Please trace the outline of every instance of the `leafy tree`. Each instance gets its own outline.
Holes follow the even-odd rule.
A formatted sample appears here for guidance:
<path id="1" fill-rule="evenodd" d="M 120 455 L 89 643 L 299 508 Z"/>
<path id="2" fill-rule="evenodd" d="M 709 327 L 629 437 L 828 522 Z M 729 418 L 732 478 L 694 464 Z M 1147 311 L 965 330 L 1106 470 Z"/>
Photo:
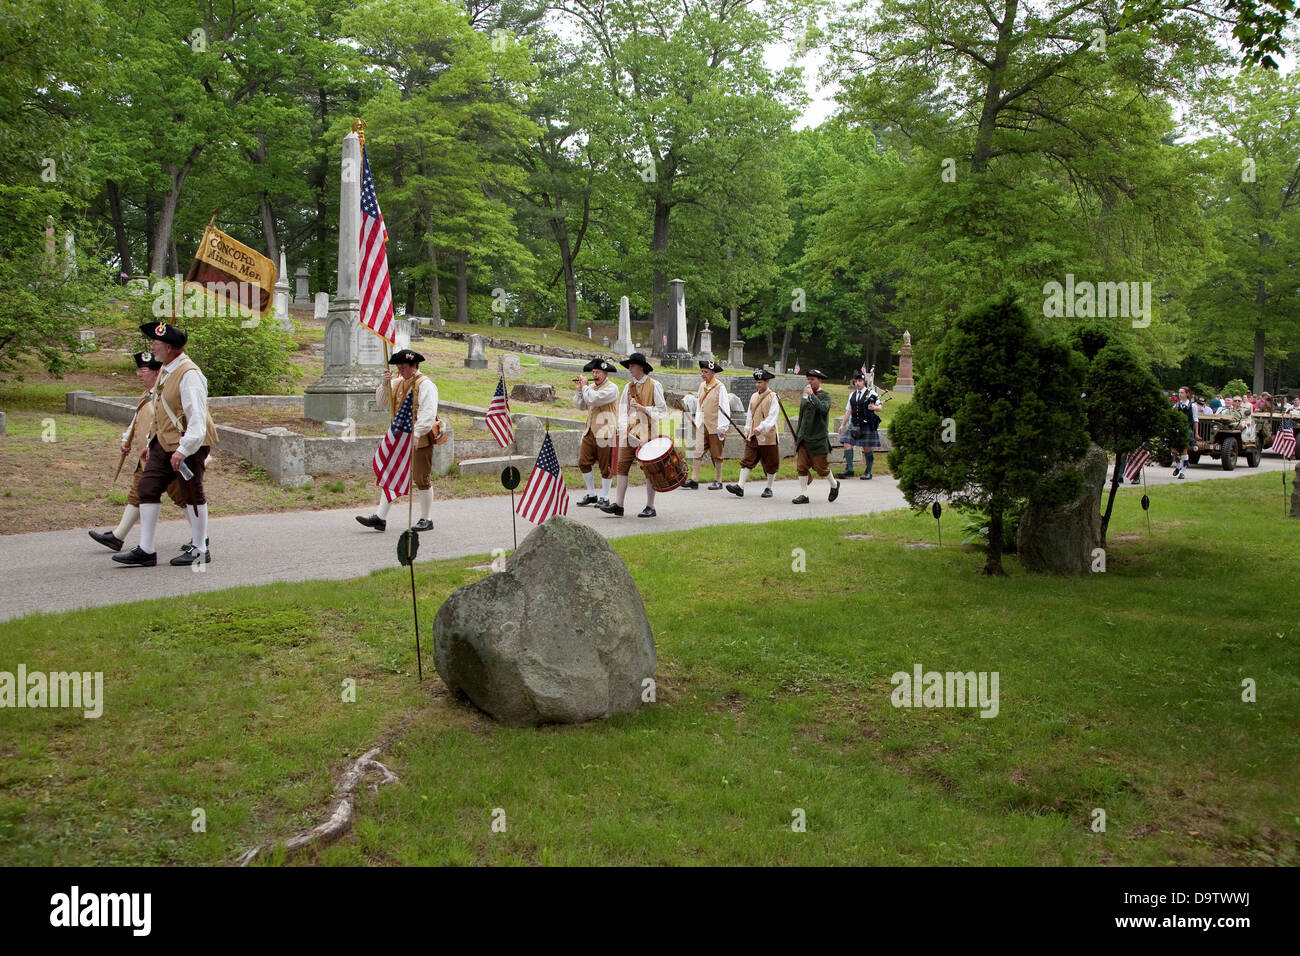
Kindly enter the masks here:
<path id="1" fill-rule="evenodd" d="M 983 573 L 1002 576 L 1003 515 L 1016 503 L 1029 499 L 1049 504 L 1066 500 L 1078 492 L 1082 478 L 1077 468 L 1056 468 L 1081 457 L 1088 443 L 1082 398 L 1083 364 L 1078 352 L 1045 338 L 1011 294 L 1005 295 L 962 314 L 948 331 L 918 385 L 913 401 L 899 409 L 890 427 L 890 467 L 910 504 L 922 510 L 945 495 L 955 505 L 977 508 L 989 514 L 989 544 Z"/>

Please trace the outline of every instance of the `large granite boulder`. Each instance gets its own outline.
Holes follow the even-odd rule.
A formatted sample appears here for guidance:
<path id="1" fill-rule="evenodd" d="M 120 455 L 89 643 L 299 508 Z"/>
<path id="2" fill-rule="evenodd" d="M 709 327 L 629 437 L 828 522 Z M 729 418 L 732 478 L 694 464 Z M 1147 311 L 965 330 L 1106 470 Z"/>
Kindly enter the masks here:
<path id="1" fill-rule="evenodd" d="M 634 711 L 642 705 L 643 681 L 654 676 L 657 655 L 641 596 L 626 566 L 602 536 L 565 516 L 554 516 L 532 532 L 500 571 L 453 593 L 440 608 L 435 619 L 435 656 L 437 671 L 450 690 L 464 696 L 499 721 L 513 725 L 581 722 Z"/>
<path id="2" fill-rule="evenodd" d="M 1031 571 L 1083 574 L 1092 568 L 1093 550 L 1101 546 L 1101 524 L 1100 501 L 1107 474 L 1108 461 L 1105 451 L 1094 443 L 1081 461 L 1071 466 L 1083 468 L 1083 490 L 1078 498 L 1059 508 L 1044 508 L 1031 504 L 1026 507 L 1018 529 L 1017 549 L 1020 560 Z"/>

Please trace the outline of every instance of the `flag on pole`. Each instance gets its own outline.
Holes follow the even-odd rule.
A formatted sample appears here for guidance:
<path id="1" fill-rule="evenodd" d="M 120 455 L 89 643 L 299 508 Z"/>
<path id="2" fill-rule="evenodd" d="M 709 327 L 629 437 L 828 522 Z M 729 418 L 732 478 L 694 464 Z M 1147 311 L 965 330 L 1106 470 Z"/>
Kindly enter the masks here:
<path id="1" fill-rule="evenodd" d="M 413 416 L 412 409 L 413 389 L 405 398 L 386 435 L 380 442 L 371 465 L 377 477 L 377 484 L 390 502 L 409 492 L 409 487 Z"/>
<path id="2" fill-rule="evenodd" d="M 860 368 L 860 372 L 863 378 L 867 379 L 869 375 L 868 369 L 865 362 L 865 360 Z"/>
<path id="3" fill-rule="evenodd" d="M 1279 454 L 1285 459 L 1289 459 L 1295 456 L 1297 445 L 1296 434 L 1291 419 L 1285 419 L 1280 429 L 1275 436 L 1270 450 Z"/>
<path id="4" fill-rule="evenodd" d="M 1139 477 L 1142 467 L 1152 458 L 1148 442 L 1144 442 L 1141 446 L 1129 455 L 1125 465 L 1124 474 L 1125 479 L 1132 481 Z"/>
<path id="5" fill-rule="evenodd" d="M 517 507 L 517 513 L 533 523 L 540 524 L 553 514 L 568 514 L 568 497 L 554 448 L 548 433 L 542 445 L 534 468 L 529 478 L 526 490 Z"/>
<path id="6" fill-rule="evenodd" d="M 378 202 L 366 151 L 362 146 L 363 170 L 360 194 L 361 219 L 359 261 L 360 324 L 395 345 L 396 327 L 386 251 L 387 234 Z"/>
<path id="7" fill-rule="evenodd" d="M 800 366 L 797 360 L 792 373 L 796 375 L 800 374 Z"/>
<path id="8" fill-rule="evenodd" d="M 496 439 L 501 447 L 507 447 L 513 442 L 514 438 L 509 406 L 505 391 L 503 378 L 499 378 L 498 385 L 489 405 L 485 419 L 485 423 Z"/>

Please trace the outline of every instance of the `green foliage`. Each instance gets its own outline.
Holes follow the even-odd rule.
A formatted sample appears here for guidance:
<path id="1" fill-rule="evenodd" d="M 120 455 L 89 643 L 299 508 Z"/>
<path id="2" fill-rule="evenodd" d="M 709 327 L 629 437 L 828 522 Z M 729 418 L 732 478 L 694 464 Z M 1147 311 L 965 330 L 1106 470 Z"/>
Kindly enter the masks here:
<path id="1" fill-rule="evenodd" d="M 909 503 L 920 510 L 943 495 L 956 505 L 983 509 L 990 515 L 990 545 L 984 572 L 1001 575 L 1002 521 L 1007 510 L 1029 497 L 1048 505 L 1076 495 L 1082 478 L 1077 469 L 1057 467 L 1080 458 L 1087 446 L 1086 418 L 1080 393 L 1084 377 L 1083 361 L 1073 349 L 1045 339 L 1010 293 L 963 314 L 952 326 L 918 384 L 913 401 L 899 409 L 891 424 L 889 465 Z"/>
<path id="2" fill-rule="evenodd" d="M 1249 389 L 1245 382 L 1240 379 L 1233 379 L 1225 384 L 1221 394 L 1226 397 L 1238 397 L 1246 395 Z"/>
<path id="3" fill-rule="evenodd" d="M 964 513 L 961 527 L 964 534 L 962 540 L 962 545 L 976 545 L 988 549 L 990 518 L 986 513 L 976 511 Z M 1024 510 L 1022 505 L 1016 504 L 1006 511 L 1003 517 L 1002 554 L 1017 554 L 1018 547 L 1017 543 L 1018 531 Z"/>
<path id="4" fill-rule="evenodd" d="M 266 394 L 284 393 L 301 374 L 290 361 L 286 345 L 288 338 L 273 320 L 263 319 L 249 327 L 237 317 L 209 317 L 172 320 L 190 335 L 185 349 L 203 371 L 209 381 L 209 395 Z"/>
<path id="5" fill-rule="evenodd" d="M 1194 394 L 1203 397 L 1208 400 L 1223 394 L 1212 386 L 1204 382 L 1198 382 L 1193 387 Z"/>

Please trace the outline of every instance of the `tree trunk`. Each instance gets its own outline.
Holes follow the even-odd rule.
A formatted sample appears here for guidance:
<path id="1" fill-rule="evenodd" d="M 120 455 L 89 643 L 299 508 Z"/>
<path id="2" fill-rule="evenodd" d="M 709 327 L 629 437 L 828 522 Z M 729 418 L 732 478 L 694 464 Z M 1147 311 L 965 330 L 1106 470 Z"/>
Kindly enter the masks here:
<path id="1" fill-rule="evenodd" d="M 779 371 L 783 373 L 788 372 L 786 364 L 792 332 L 792 326 L 787 325 L 784 332 L 778 364 Z M 771 347 L 769 343 L 769 352 L 771 351 Z"/>
<path id="2" fill-rule="evenodd" d="M 155 244 L 156 210 L 156 205 L 153 191 L 151 190 L 147 193 L 144 207 L 145 221 L 146 255 L 146 262 L 152 263 Z"/>
<path id="3" fill-rule="evenodd" d="M 652 336 L 651 351 L 656 354 L 662 354 L 669 321 L 668 278 L 666 258 L 670 242 L 670 217 L 671 207 L 656 197 L 654 209 L 651 251 L 653 264 L 652 271 Z"/>
<path id="4" fill-rule="evenodd" d="M 173 241 L 169 243 L 171 269 L 173 275 L 181 274 L 180 259 L 176 243 Z"/>
<path id="5" fill-rule="evenodd" d="M 989 540 L 986 555 L 986 563 L 982 573 L 991 576 L 1006 576 L 1002 566 L 1003 512 L 1003 505 L 1000 499 L 995 498 L 990 504 Z"/>
<path id="6" fill-rule="evenodd" d="M 1018 10 L 1018 0 L 1004 0 L 1004 17 L 997 25 L 998 39 L 994 51 L 971 158 L 971 171 L 975 176 L 983 173 L 992 154 L 993 137 L 997 127 L 1005 74 L 1015 33 Z"/>
<path id="7" fill-rule="evenodd" d="M 1256 329 L 1254 336 L 1254 360 L 1252 392 L 1257 395 L 1265 390 L 1264 378 L 1265 374 L 1265 333 L 1263 329 Z"/>
<path id="8" fill-rule="evenodd" d="M 1104 549 L 1106 545 L 1106 538 L 1108 526 L 1118 488 L 1122 483 L 1123 470 L 1127 455 L 1117 453 L 1109 492 L 1105 509 L 1102 514 L 1101 525 L 1101 537 L 1100 546 Z"/>
<path id="9" fill-rule="evenodd" d="M 416 314 L 416 283 L 409 280 L 406 284 L 406 304 L 405 313 L 408 318 Z"/>
<path id="10" fill-rule="evenodd" d="M 152 259 L 150 266 L 151 273 L 160 279 L 165 273 L 167 255 L 170 248 L 176 213 L 183 185 L 195 161 L 202 150 L 202 146 L 196 146 L 191 151 L 189 157 L 183 165 L 178 168 L 174 163 L 165 164 L 164 169 L 169 179 L 169 187 L 164 195 L 161 213 L 156 227 Z"/>
<path id="11" fill-rule="evenodd" d="M 457 254 L 456 267 L 456 307 L 457 323 L 468 324 L 468 292 L 467 269 L 467 254 L 462 251 Z"/>
<path id="12" fill-rule="evenodd" d="M 279 264 L 279 250 L 275 219 L 267 194 L 264 190 L 260 195 L 260 207 L 263 230 L 269 257 L 278 270 Z M 287 283 L 289 277 L 283 277 Z"/>
<path id="13" fill-rule="evenodd" d="M 431 314 L 434 320 L 435 329 L 441 321 L 441 306 L 437 249 L 430 243 L 429 250 L 429 259 L 431 267 L 430 289 L 431 299 Z"/>
<path id="14" fill-rule="evenodd" d="M 122 216 L 119 186 L 115 180 L 109 179 L 106 184 L 107 195 L 119 259 L 119 271 L 129 278 L 133 273 L 130 244 L 126 232 Z M 126 280 L 119 275 L 118 279 L 119 283 L 124 284 Z"/>

